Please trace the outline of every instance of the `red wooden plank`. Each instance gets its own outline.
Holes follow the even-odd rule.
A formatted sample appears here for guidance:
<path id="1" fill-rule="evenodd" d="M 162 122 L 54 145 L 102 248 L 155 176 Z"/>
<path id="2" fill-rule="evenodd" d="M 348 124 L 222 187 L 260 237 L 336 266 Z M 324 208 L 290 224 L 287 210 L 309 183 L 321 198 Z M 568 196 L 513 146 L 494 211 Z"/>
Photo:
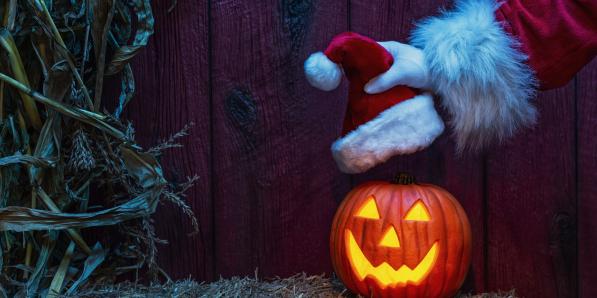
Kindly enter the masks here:
<path id="1" fill-rule="evenodd" d="M 136 126 L 137 138 L 144 146 L 148 147 L 176 132 L 192 121 L 196 124 L 191 131 L 192 135 L 180 140 L 185 147 L 168 150 L 163 159 L 164 168 L 171 171 L 165 174 L 182 183 L 188 175 L 200 174 L 200 180 L 189 192 L 188 200 L 199 220 L 201 228 L 200 234 L 193 237 L 186 236 L 192 231 L 190 222 L 180 210 L 167 203 L 161 206 L 155 218 L 156 230 L 159 237 L 168 241 L 168 245 L 159 246 L 158 261 L 173 278 L 184 278 L 190 275 L 200 280 L 213 278 L 212 209 L 209 168 L 210 144 L 210 133 L 208 85 L 208 29 L 207 6 L 205 1 L 179 1 L 169 14 L 170 1 L 157 1 L 152 4 L 155 17 L 155 33 L 150 42 L 149 46 L 136 57 L 132 66 L 135 74 L 137 91 L 136 96 L 129 106 L 127 116 Z"/>
<path id="2" fill-rule="evenodd" d="M 597 297 L 597 259 L 595 255 L 597 251 L 597 146 L 596 134 L 597 130 L 597 86 L 597 60 L 595 60 L 583 69 L 577 77 L 578 148 L 577 150 L 578 178 L 578 249 L 579 297 Z"/>
<path id="3" fill-rule="evenodd" d="M 484 218 L 483 195 L 483 160 L 480 156 L 468 155 L 457 157 L 454 151 L 454 143 L 449 137 L 450 132 L 448 128 L 443 136 L 438 139 L 430 148 L 415 154 L 393 158 L 385 164 L 377 167 L 364 174 L 355 176 L 354 184 L 374 179 L 391 179 L 399 170 L 414 174 L 420 182 L 432 183 L 443 187 L 459 199 L 470 219 L 473 235 L 473 249 L 472 266 L 468 277 L 462 291 L 484 291 Z M 376 1 L 374 5 L 370 1 L 362 0 L 351 0 L 351 30 L 371 37 L 377 40 L 394 40 L 406 42 L 415 21 L 423 17 L 436 14 L 445 1 L 436 0 L 420 1 Z M 444 115 L 445 120 L 450 119 Z"/>
<path id="4" fill-rule="evenodd" d="M 535 102 L 541 115 L 535 129 L 527 129 L 506 144 L 495 148 L 489 155 L 487 165 L 487 191 L 488 211 L 487 228 L 489 240 L 488 247 L 488 287 L 493 290 L 515 288 L 518 294 L 524 297 L 576 297 L 576 245 L 575 216 L 576 208 L 575 179 L 575 121 L 574 84 L 570 83 L 565 87 L 540 94 Z"/>
<path id="5" fill-rule="evenodd" d="M 302 64 L 308 53 L 323 49 L 334 35 L 347 29 L 346 1 L 273 1 L 213 1 L 211 10 L 213 51 L 212 60 L 214 118 L 215 227 L 216 273 L 224 276 L 252 274 L 257 266 L 261 276 L 287 276 L 297 272 L 319 273 L 331 270 L 328 243 L 330 224 L 337 204 L 348 191 L 348 179 L 336 170 L 329 148 L 340 129 L 345 91 L 326 93 L 311 88 L 304 78 Z"/>

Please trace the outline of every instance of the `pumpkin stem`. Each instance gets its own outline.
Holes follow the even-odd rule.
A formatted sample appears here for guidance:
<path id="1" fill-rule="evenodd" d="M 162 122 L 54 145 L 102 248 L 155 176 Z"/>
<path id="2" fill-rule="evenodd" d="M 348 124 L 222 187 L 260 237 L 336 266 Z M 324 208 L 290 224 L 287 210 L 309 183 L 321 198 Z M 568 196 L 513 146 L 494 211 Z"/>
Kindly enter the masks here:
<path id="1" fill-rule="evenodd" d="M 416 183 L 416 181 L 415 177 L 409 174 L 405 173 L 398 173 L 395 177 L 393 181 L 394 184 L 407 185 Z"/>

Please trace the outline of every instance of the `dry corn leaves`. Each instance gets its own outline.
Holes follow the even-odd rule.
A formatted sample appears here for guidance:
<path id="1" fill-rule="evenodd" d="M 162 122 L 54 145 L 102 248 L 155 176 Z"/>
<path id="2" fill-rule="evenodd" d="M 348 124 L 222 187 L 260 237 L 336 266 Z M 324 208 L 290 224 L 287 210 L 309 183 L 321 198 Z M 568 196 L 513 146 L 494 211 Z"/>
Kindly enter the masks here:
<path id="1" fill-rule="evenodd" d="M 0 6 L 0 199 L 0 297 L 24 297 L 72 295 L 89 284 L 108 281 L 131 270 L 148 272 L 154 276 L 162 271 L 155 265 L 156 243 L 161 241 L 155 237 L 150 217 L 161 199 L 172 201 L 191 217 L 193 225 L 197 227 L 192 211 L 181 199 L 183 192 L 190 187 L 194 179 L 178 186 L 166 182 L 157 158 L 161 150 L 175 145 L 173 137 L 168 143 L 146 151 L 134 144 L 132 127 L 119 119 L 134 92 L 134 78 L 129 62 L 147 42 L 153 31 L 153 19 L 149 0 L 6 0 Z M 120 76 L 122 84 L 115 111 L 111 113 L 100 111 L 105 76 Z M 90 246 L 82 233 L 88 227 L 103 227 L 103 232 L 109 231 L 109 237 Z"/>

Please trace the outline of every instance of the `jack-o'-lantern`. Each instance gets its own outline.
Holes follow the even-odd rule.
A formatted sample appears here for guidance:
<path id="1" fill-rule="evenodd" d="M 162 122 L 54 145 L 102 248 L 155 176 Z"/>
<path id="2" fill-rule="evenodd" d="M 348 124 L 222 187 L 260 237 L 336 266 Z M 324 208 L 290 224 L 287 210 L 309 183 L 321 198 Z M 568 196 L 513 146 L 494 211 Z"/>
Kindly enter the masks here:
<path id="1" fill-rule="evenodd" d="M 336 213 L 333 223 L 330 240 L 332 261 L 337 274 L 349 289 L 367 297 L 451 297 L 457 292 L 465 278 L 470 263 L 471 251 L 471 234 L 469 222 L 463 209 L 455 198 L 442 188 L 428 184 L 416 184 L 411 176 L 401 175 L 394 183 L 384 182 L 371 182 L 360 185 L 348 194 Z"/>

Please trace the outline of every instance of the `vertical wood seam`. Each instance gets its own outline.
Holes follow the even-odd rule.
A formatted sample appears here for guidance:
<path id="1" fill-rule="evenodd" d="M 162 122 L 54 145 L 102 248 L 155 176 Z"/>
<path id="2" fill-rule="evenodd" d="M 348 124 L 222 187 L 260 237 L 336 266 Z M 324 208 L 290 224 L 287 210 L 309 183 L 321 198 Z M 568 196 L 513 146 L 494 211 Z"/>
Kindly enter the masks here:
<path id="1" fill-rule="evenodd" d="M 209 174 L 209 182 L 210 192 L 209 196 L 211 205 L 211 212 L 212 216 L 211 221 L 211 256 L 211 271 L 208 275 L 210 280 L 215 278 L 217 270 L 217 263 L 216 236 L 217 238 L 216 227 L 215 180 L 214 155 L 214 125 L 213 90 L 213 61 L 212 56 L 213 52 L 212 33 L 212 0 L 207 0 L 207 37 L 208 86 L 208 99 L 209 121 L 209 156 L 208 160 Z"/>
<path id="2" fill-rule="evenodd" d="M 348 31 L 352 31 L 352 21 L 351 14 L 352 16 L 351 5 L 351 0 L 347 0 L 347 10 L 346 8 L 347 14 L 347 23 Z M 355 182 L 354 175 L 348 175 L 349 185 L 351 189 L 355 187 L 356 187 Z"/>
<path id="3" fill-rule="evenodd" d="M 480 286 L 483 291 L 487 290 L 489 287 L 489 281 L 488 277 L 489 273 L 489 239 L 488 218 L 489 210 L 488 201 L 489 197 L 488 192 L 488 154 L 484 153 L 482 157 L 481 167 L 482 177 L 482 220 L 483 228 L 482 226 L 483 234 L 482 244 L 483 250 L 483 267 L 482 271 L 483 277 L 483 285 L 476 285 L 474 289 L 478 291 L 478 287 Z"/>
<path id="4" fill-rule="evenodd" d="M 349 31 L 353 30 L 352 29 L 351 18 L 351 0 L 347 0 L 347 26 Z"/>
<path id="5" fill-rule="evenodd" d="M 573 286 L 575 289 L 576 297 L 580 297 L 581 292 L 580 285 L 580 277 L 579 250 L 579 179 L 579 164 L 578 160 L 579 156 L 579 124 L 578 101 L 578 87 L 579 89 L 578 72 L 574 77 L 574 148 L 574 190 L 575 200 L 574 204 L 575 214 L 575 253 L 576 275 Z"/>

